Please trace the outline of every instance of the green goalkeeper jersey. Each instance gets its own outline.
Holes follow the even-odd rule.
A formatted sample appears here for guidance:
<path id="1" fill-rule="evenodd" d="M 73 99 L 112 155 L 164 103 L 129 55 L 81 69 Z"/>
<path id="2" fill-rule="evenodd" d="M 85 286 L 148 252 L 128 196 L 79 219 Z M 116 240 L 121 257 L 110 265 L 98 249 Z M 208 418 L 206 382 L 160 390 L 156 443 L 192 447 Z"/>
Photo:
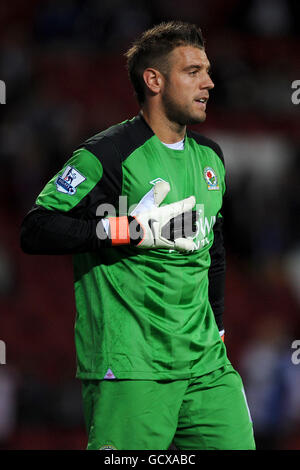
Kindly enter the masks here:
<path id="1" fill-rule="evenodd" d="M 81 220 L 95 220 L 98 224 L 102 215 L 127 215 L 157 181 L 163 180 L 170 184 L 170 190 L 163 204 L 172 203 L 193 195 L 196 199 L 195 209 L 199 212 L 194 252 L 182 253 L 169 249 L 144 250 L 128 245 L 101 248 L 73 255 L 76 310 L 75 337 L 77 360 L 77 377 L 83 379 L 102 379 L 106 378 L 159 380 L 188 378 L 203 375 L 229 363 L 224 344 L 221 340 L 213 306 L 214 301 L 217 310 L 223 294 L 219 294 L 220 299 L 211 300 L 209 292 L 218 276 L 218 267 L 214 278 L 209 276 L 212 265 L 212 253 L 216 227 L 221 218 L 222 201 L 225 189 L 225 170 L 221 151 L 217 144 L 193 131 L 186 131 L 184 150 L 172 150 L 161 143 L 140 114 L 135 117 L 98 134 L 82 144 L 63 168 L 45 187 L 37 198 L 37 206 Z"/>

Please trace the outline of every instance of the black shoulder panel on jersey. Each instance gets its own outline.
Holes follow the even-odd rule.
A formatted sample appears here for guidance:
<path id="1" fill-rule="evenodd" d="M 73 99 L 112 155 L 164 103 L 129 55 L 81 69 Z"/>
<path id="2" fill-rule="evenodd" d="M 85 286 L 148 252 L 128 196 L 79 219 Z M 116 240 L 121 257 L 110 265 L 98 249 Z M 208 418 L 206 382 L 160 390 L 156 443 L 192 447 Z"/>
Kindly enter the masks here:
<path id="1" fill-rule="evenodd" d="M 140 113 L 132 119 L 115 125 L 92 137 L 82 145 L 101 159 L 104 151 L 103 146 L 103 141 L 110 142 L 110 145 L 114 146 L 119 154 L 119 158 L 123 161 L 132 153 L 154 135 L 152 130 L 145 121 L 141 113 Z M 109 157 L 111 152 L 108 152 L 108 159 Z M 107 158 L 107 155 L 103 157 Z"/>
<path id="2" fill-rule="evenodd" d="M 223 153 L 220 147 L 217 143 L 210 139 L 202 135 L 195 131 L 189 130 L 187 130 L 187 133 L 188 137 L 192 138 L 200 145 L 204 146 L 209 147 L 218 155 L 222 162 L 225 167 L 224 157 Z"/>
<path id="3" fill-rule="evenodd" d="M 115 125 L 93 136 L 77 147 L 80 148 L 85 148 L 96 156 L 101 163 L 103 170 L 103 175 L 99 182 L 82 201 L 69 212 L 71 216 L 82 217 L 88 219 L 94 217 L 98 206 L 102 203 L 108 203 L 116 207 L 118 206 L 118 199 L 122 192 L 122 162 L 135 150 L 141 146 L 149 139 L 153 136 L 153 132 L 144 119 L 141 114 L 131 119 Z"/>

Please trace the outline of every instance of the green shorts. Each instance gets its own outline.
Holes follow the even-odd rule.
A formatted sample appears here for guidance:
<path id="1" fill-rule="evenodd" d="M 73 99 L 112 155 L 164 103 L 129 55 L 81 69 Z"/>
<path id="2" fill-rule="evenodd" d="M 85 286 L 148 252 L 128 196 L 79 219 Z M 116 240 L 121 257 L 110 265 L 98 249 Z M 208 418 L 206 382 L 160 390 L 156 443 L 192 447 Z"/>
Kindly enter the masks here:
<path id="1" fill-rule="evenodd" d="M 201 377 L 182 380 L 82 380 L 83 405 L 88 433 L 88 449 L 149 450 L 167 450 L 173 442 L 178 450 L 255 450 L 252 423 L 241 379 L 238 373 L 229 365 Z"/>

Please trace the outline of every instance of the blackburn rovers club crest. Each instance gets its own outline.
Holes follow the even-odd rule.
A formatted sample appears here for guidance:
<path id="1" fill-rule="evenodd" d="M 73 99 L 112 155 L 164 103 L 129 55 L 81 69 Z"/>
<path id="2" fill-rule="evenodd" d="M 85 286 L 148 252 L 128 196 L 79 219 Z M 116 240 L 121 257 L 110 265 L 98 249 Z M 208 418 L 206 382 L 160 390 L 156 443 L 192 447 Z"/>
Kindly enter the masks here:
<path id="1" fill-rule="evenodd" d="M 215 171 L 210 167 L 206 167 L 204 170 L 204 177 L 208 187 L 208 190 L 219 190 L 218 179 Z"/>
<path id="2" fill-rule="evenodd" d="M 62 175 L 59 175 L 55 182 L 58 191 L 66 194 L 73 195 L 76 193 L 78 185 L 82 183 L 86 178 L 82 175 L 75 168 L 68 165 Z"/>

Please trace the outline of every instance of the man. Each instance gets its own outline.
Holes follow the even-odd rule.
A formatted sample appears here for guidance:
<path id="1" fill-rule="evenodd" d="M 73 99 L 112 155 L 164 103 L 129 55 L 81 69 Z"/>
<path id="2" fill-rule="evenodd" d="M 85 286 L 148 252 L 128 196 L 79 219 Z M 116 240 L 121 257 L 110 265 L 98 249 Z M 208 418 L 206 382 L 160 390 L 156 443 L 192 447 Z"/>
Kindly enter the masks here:
<path id="1" fill-rule="evenodd" d="M 225 189 L 225 172 L 222 151 L 217 144 L 195 132 L 186 129 L 186 125 L 204 122 L 209 93 L 214 86 L 209 74 L 210 65 L 204 47 L 201 31 L 196 26 L 180 22 L 170 22 L 161 24 L 144 33 L 126 53 L 129 74 L 141 108 L 139 115 L 94 136 L 79 147 L 64 167 L 45 187 L 37 199 L 35 207 L 25 218 L 22 229 L 22 247 L 27 253 L 74 254 L 75 297 L 77 313 L 75 331 L 77 358 L 77 376 L 82 382 L 83 403 L 88 432 L 88 449 L 168 449 L 173 440 L 178 449 L 254 449 L 252 425 L 240 377 L 228 360 L 224 343 L 223 323 L 225 260 L 222 236 L 222 200 Z"/>

